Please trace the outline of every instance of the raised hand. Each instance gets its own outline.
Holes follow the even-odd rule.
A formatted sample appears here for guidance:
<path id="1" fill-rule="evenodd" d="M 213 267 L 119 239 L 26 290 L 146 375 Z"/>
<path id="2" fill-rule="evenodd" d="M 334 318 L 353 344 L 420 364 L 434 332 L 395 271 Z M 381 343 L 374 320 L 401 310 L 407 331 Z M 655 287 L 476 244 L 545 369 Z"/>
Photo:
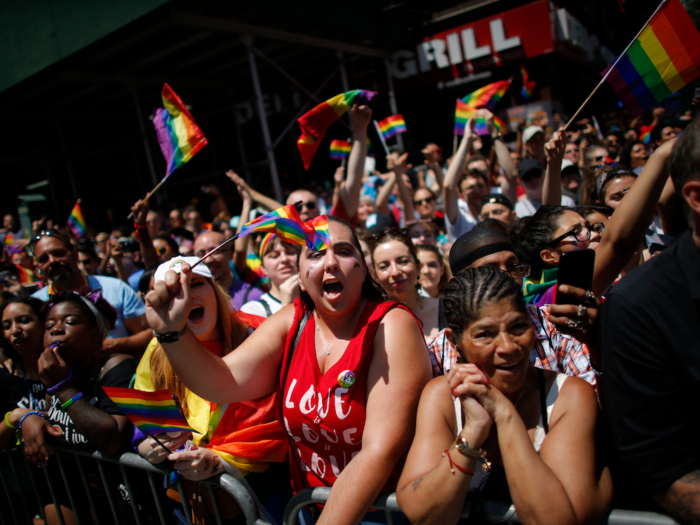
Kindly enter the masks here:
<path id="1" fill-rule="evenodd" d="M 558 292 L 573 296 L 579 301 L 579 305 L 563 305 L 553 304 L 549 308 L 548 320 L 556 325 L 560 332 L 571 335 L 588 346 L 597 346 L 597 336 L 600 310 L 603 302 L 589 291 L 569 285 L 561 285 Z"/>
<path id="2" fill-rule="evenodd" d="M 147 294 L 145 304 L 147 321 L 150 327 L 155 333 L 160 334 L 179 332 L 185 328 L 192 306 L 190 287 L 191 270 L 188 264 L 183 263 L 182 270 L 179 274 L 172 270 L 167 271 L 163 281 L 157 281 L 154 285 L 154 289 Z"/>
<path id="3" fill-rule="evenodd" d="M 337 168 L 334 174 L 334 180 L 336 185 L 340 185 L 341 183 L 345 181 L 345 168 L 341 166 Z"/>
<path id="4" fill-rule="evenodd" d="M 353 130 L 366 130 L 371 120 L 372 116 L 372 110 L 369 106 L 365 105 L 359 106 L 355 103 L 352 107 L 350 114 L 350 120 Z"/>
<path id="5" fill-rule="evenodd" d="M 567 142 L 566 135 L 562 127 L 559 130 L 553 133 L 552 137 L 545 145 L 545 152 L 548 162 L 557 162 L 561 164 L 564 157 Z"/>
<path id="6" fill-rule="evenodd" d="M 131 208 L 131 212 L 133 213 L 135 225 L 136 224 L 142 225 L 146 223 L 146 219 L 149 208 L 148 205 L 148 201 L 144 200 L 138 200 Z"/>
<path id="7" fill-rule="evenodd" d="M 407 164 L 408 152 L 399 155 L 398 152 L 392 152 L 386 157 L 387 163 L 387 169 L 394 172 L 398 174 L 403 173 L 407 170 Z"/>

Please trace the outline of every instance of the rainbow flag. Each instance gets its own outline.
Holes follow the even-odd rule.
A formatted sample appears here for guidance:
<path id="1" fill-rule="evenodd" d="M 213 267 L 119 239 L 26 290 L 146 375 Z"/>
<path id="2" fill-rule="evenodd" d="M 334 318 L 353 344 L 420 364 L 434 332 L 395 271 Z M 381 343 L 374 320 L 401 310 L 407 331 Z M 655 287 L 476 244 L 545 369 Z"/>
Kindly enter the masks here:
<path id="1" fill-rule="evenodd" d="M 383 120 L 377 123 L 381 134 L 385 140 L 389 139 L 397 134 L 406 132 L 407 130 L 404 117 L 400 114 L 390 116 Z"/>
<path id="2" fill-rule="evenodd" d="M 305 169 L 308 169 L 313 158 L 325 133 L 330 126 L 351 108 L 353 104 L 367 104 L 376 96 L 376 92 L 361 90 L 353 90 L 336 96 L 322 103 L 311 110 L 298 119 L 302 133 L 297 142 L 298 147 Z"/>
<path id="3" fill-rule="evenodd" d="M 457 100 L 457 104 L 455 116 L 455 121 L 454 134 L 463 137 L 467 121 L 477 113 L 477 109 L 464 104 L 461 100 Z M 484 135 L 489 134 L 485 118 L 478 114 L 475 125 L 475 132 L 479 135 Z M 500 131 L 507 129 L 504 121 L 498 117 L 494 115 L 494 125 Z"/>
<path id="4" fill-rule="evenodd" d="M 634 117 L 655 106 L 700 76 L 700 34 L 683 6 L 679 0 L 668 0 L 616 64 L 607 79 L 630 115 Z M 602 74 L 606 74 L 612 66 L 611 64 Z"/>
<path id="5" fill-rule="evenodd" d="M 641 134 L 640 133 L 639 140 L 642 141 L 645 145 L 649 145 L 651 141 L 651 130 L 649 130 L 645 132 Z"/>
<path id="6" fill-rule="evenodd" d="M 294 205 L 290 204 L 258 217 L 242 226 L 238 236 L 242 237 L 254 232 L 274 233 L 278 235 L 287 242 L 300 245 L 305 245 L 313 250 L 313 243 L 314 231 L 313 226 L 304 223 L 301 219 Z"/>
<path id="7" fill-rule="evenodd" d="M 347 158 L 351 150 L 351 146 L 350 142 L 342 140 L 332 140 L 330 147 L 330 158 L 334 160 L 343 160 Z"/>
<path id="8" fill-rule="evenodd" d="M 507 80 L 505 81 L 498 81 L 483 87 L 462 98 L 461 101 L 467 105 L 477 109 L 482 108 L 486 108 L 493 112 L 496 105 L 504 95 L 512 80 Z"/>
<path id="9" fill-rule="evenodd" d="M 314 228 L 313 250 L 317 251 L 322 250 L 327 248 L 329 244 L 329 227 L 328 220 L 326 215 L 321 215 L 307 222 L 309 224 Z"/>
<path id="10" fill-rule="evenodd" d="M 532 94 L 536 85 L 535 81 L 530 81 L 528 75 L 527 71 L 525 69 L 521 64 L 521 74 L 523 86 L 521 90 L 521 94 L 526 101 L 529 101 L 532 96 Z"/>
<path id="11" fill-rule="evenodd" d="M 162 90 L 162 98 L 165 109 L 159 108 L 154 110 L 153 121 L 161 149 L 167 162 L 166 178 L 174 171 L 186 163 L 203 147 L 208 143 L 206 138 L 181 100 L 166 82 Z"/>
<path id="12" fill-rule="evenodd" d="M 81 238 L 85 236 L 86 230 L 86 225 L 82 211 L 80 205 L 80 198 L 74 206 L 69 217 L 68 216 L 67 222 L 71 230 L 76 238 Z"/>
<path id="13" fill-rule="evenodd" d="M 130 421 L 146 436 L 167 432 L 188 431 L 199 433 L 189 426 L 175 397 L 168 390 L 161 390 L 152 392 L 127 388 L 111 387 L 103 387 L 104 391 Z"/>

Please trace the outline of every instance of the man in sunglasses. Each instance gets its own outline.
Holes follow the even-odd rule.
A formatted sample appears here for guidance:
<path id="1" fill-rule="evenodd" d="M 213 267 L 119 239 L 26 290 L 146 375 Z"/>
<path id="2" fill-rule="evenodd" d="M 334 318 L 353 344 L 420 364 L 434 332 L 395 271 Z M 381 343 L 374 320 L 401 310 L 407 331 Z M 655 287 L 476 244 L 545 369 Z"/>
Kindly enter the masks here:
<path id="1" fill-rule="evenodd" d="M 584 341 L 595 344 L 596 322 L 600 305 L 598 300 L 588 300 L 586 290 L 570 287 L 567 291 L 588 305 L 584 314 L 578 317 L 578 306 L 564 305 L 552 305 L 540 308 L 527 304 L 530 321 L 535 329 L 536 341 L 530 356 L 530 363 L 537 367 L 579 377 L 595 385 L 595 375 L 590 363 L 589 350 Z M 454 276 L 469 267 L 492 266 L 509 275 L 520 285 L 530 272 L 530 266 L 521 264 L 509 239 L 500 232 L 487 228 L 473 230 L 457 239 L 451 248 L 449 256 L 450 268 Z M 457 359 L 458 351 L 445 336 L 443 330 L 427 343 L 434 377 L 447 374 Z M 577 338 L 564 332 L 573 333 L 568 323 L 575 323 Z"/>
<path id="2" fill-rule="evenodd" d="M 78 252 L 66 237 L 56 230 L 44 230 L 34 237 L 32 244 L 36 267 L 39 273 L 47 277 L 49 285 L 31 295 L 43 301 L 47 301 L 50 294 L 66 291 L 77 291 L 84 287 L 102 290 L 102 296 L 113 306 L 117 313 L 117 321 L 102 346 L 108 353 L 123 353 L 137 357 L 141 356 L 152 336 L 152 331 L 148 329 L 145 317 L 145 306 L 128 284 L 119 279 L 98 275 L 83 276 L 78 266 Z"/>

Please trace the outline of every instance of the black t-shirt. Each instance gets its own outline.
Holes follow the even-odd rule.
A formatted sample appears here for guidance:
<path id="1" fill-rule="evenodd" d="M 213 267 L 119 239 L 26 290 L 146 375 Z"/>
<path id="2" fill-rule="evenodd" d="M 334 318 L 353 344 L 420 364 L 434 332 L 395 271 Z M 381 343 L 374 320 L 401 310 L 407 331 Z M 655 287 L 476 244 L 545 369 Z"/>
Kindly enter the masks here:
<path id="1" fill-rule="evenodd" d="M 128 387 L 139 363 L 138 359 L 126 359 L 107 371 L 101 379 L 97 379 L 99 372 L 95 374 L 95 379 L 91 379 L 80 390 L 84 395 L 84 399 L 97 408 L 110 415 L 123 415 L 119 409 L 103 391 L 102 386 L 113 387 Z M 71 445 L 93 449 L 95 447 L 90 447 L 86 438 L 76 428 L 67 410 L 62 409 L 58 397 L 54 396 L 51 400 L 51 405 L 48 412 L 48 418 L 51 424 L 62 431 L 66 442 Z"/>
<path id="2" fill-rule="evenodd" d="M 1 412 L 3 417 L 6 412 L 19 408 L 37 410 L 36 402 L 39 406 L 38 410 L 45 411 L 46 404 L 45 400 L 46 394 L 46 388 L 40 381 L 26 380 L 36 403 L 32 403 L 27 386 L 23 377 L 16 376 L 9 371 L 4 365 L 0 365 L 0 402 L 2 405 Z"/>
<path id="3" fill-rule="evenodd" d="M 601 316 L 601 341 L 603 372 L 601 391 L 619 454 L 627 478 L 644 493 L 665 490 L 675 481 L 684 475 L 700 468 L 700 452 L 697 443 L 700 427 L 697 409 L 700 405 L 700 251 L 695 243 L 691 232 L 686 232 L 671 247 L 633 271 L 616 285 L 606 299 Z"/>

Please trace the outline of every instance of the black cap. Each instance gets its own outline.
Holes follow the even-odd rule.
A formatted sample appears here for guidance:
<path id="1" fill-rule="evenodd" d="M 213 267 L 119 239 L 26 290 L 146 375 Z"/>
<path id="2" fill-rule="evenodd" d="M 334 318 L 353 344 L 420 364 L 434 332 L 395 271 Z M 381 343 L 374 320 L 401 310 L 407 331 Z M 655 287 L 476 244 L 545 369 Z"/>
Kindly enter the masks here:
<path id="1" fill-rule="evenodd" d="M 381 233 L 396 226 L 394 219 L 391 215 L 384 213 L 375 213 L 368 216 L 365 222 L 365 226 L 368 231 L 372 233 Z"/>
<path id="2" fill-rule="evenodd" d="M 512 202 L 505 195 L 499 194 L 489 194 L 483 196 L 480 203 L 480 213 L 485 204 L 494 203 L 500 204 L 505 206 L 512 211 L 514 208 Z"/>
<path id="3" fill-rule="evenodd" d="M 449 254 L 449 264 L 453 275 L 455 275 L 479 259 L 497 252 L 506 251 L 515 252 L 514 248 L 507 236 L 500 232 L 490 228 L 483 228 L 479 229 L 474 229 L 458 238 L 453 244 Z"/>
<path id="4" fill-rule="evenodd" d="M 534 159 L 524 159 L 519 162 L 518 167 L 518 174 L 521 179 L 529 172 L 535 170 L 544 171 L 544 167 L 542 165 L 538 160 Z"/>

